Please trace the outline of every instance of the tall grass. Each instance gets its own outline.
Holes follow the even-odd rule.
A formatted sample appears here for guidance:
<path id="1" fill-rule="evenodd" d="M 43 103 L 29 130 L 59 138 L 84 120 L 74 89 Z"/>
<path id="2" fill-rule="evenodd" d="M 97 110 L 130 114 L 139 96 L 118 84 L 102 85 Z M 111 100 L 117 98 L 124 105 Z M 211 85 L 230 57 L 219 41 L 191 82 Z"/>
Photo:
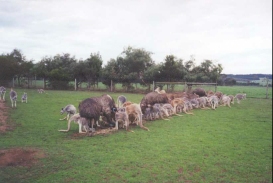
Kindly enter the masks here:
<path id="1" fill-rule="evenodd" d="M 225 107 L 220 107 L 215 110 L 193 110 L 194 115 L 173 116 L 169 121 L 161 120 L 144 123 L 151 130 L 148 132 L 136 126 L 132 127 L 135 133 L 129 133 L 122 129 L 112 134 L 90 137 L 83 135 L 78 135 L 78 126 L 73 123 L 70 131 L 66 133 L 59 132 L 58 129 L 65 129 L 68 123 L 58 120 L 64 116 L 60 116 L 60 109 L 68 104 L 78 105 L 80 101 L 88 97 L 102 95 L 98 92 L 48 91 L 44 94 L 40 94 L 35 90 L 23 90 L 17 89 L 19 96 L 25 91 L 28 93 L 28 104 L 17 102 L 17 109 L 9 109 L 9 123 L 16 123 L 16 129 L 0 135 L 0 149 L 6 149 L 15 147 L 24 148 L 37 148 L 46 153 L 46 157 L 42 159 L 36 164 L 30 167 L 10 166 L 0 168 L 0 182 L 84 182 L 254 182 L 272 182 L 272 99 L 267 99 L 248 98 L 239 104 L 234 104 L 231 108 Z M 144 95 L 123 93 L 130 101 L 139 103 Z M 232 94 L 245 91 L 249 97 L 249 91 L 238 88 L 233 90 L 221 88 L 224 93 Z M 254 90 L 252 96 L 261 95 L 262 91 Z M 108 93 L 116 99 L 121 93 Z M 11 106 L 8 99 L 6 105 Z"/>

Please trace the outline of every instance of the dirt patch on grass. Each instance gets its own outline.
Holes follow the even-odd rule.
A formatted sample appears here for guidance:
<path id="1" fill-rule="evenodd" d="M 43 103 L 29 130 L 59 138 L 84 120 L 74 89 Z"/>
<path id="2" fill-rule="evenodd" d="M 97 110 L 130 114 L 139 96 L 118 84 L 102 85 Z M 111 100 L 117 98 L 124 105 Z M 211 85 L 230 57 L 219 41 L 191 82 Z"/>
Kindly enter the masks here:
<path id="1" fill-rule="evenodd" d="M 29 167 L 37 163 L 40 158 L 44 158 L 45 156 L 45 155 L 41 150 L 33 149 L 14 148 L 10 149 L 0 150 L 0 167 L 13 166 L 20 166 Z"/>
<path id="2" fill-rule="evenodd" d="M 0 149 L 0 167 L 13 166 L 22 166 L 29 167 L 36 163 L 41 158 L 45 157 L 45 154 L 40 150 L 29 148 L 28 149 L 22 148 L 14 148 L 10 149 L 3 149 L 5 150 Z M 6 107 L 4 100 L 0 100 L 0 133 L 4 133 L 13 129 L 15 127 L 7 123 L 8 117 L 8 111 L 9 107 Z"/>
<path id="3" fill-rule="evenodd" d="M 8 107 L 6 107 L 4 101 L 2 100 L 0 100 L 0 133 L 2 133 L 6 132 L 6 131 L 11 129 L 12 127 L 7 124 L 7 120 L 8 116 L 7 111 L 8 111 Z"/>

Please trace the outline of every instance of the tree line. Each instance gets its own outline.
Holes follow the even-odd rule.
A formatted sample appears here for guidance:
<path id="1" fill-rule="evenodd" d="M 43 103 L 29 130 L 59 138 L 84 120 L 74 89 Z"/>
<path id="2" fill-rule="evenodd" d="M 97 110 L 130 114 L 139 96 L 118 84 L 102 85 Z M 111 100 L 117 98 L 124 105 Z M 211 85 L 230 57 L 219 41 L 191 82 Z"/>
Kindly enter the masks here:
<path id="1" fill-rule="evenodd" d="M 222 65 L 220 64 L 215 65 L 212 60 L 204 60 L 200 65 L 196 65 L 193 55 L 189 60 L 185 61 L 173 55 L 167 55 L 162 63 L 155 63 L 151 57 L 153 53 L 142 48 L 134 48 L 128 45 L 116 59 L 110 59 L 104 67 L 100 53 L 91 53 L 89 58 L 77 60 L 76 58 L 68 53 L 58 54 L 52 57 L 46 56 L 36 63 L 32 60 L 27 60 L 21 51 L 17 49 L 12 50 L 10 53 L 0 55 L 0 85 L 7 85 L 14 77 L 19 81 L 26 80 L 35 77 L 44 79 L 48 81 L 48 85 L 53 89 L 65 89 L 69 87 L 69 82 L 75 79 L 77 80 L 76 86 L 78 86 L 83 82 L 88 83 L 88 88 L 101 82 L 109 87 L 113 84 L 120 83 L 125 87 L 131 87 L 132 83 L 139 83 L 146 86 L 152 84 L 153 81 L 172 82 L 178 81 L 193 82 L 217 82 L 221 85 L 221 73 L 223 69 Z"/>

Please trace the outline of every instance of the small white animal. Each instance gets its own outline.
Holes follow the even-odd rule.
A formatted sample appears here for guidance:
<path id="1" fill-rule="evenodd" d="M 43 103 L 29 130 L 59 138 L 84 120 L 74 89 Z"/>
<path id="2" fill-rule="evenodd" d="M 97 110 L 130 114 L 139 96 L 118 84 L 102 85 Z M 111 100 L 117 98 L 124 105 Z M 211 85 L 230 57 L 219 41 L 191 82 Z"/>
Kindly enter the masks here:
<path id="1" fill-rule="evenodd" d="M 227 105 L 228 107 L 232 107 L 230 106 L 231 100 L 232 99 L 228 96 L 224 94 L 221 99 L 222 106 L 226 106 Z"/>
<path id="2" fill-rule="evenodd" d="M 68 132 L 70 129 L 70 123 L 73 121 L 77 124 L 79 125 L 79 133 L 86 133 L 90 131 L 90 130 L 93 131 L 94 131 L 94 128 L 92 128 L 90 129 L 88 124 L 88 120 L 85 118 L 81 117 L 79 113 L 75 114 L 72 116 L 71 117 L 68 121 L 68 129 L 66 130 L 60 130 L 58 131 L 64 132 Z"/>
<path id="3" fill-rule="evenodd" d="M 38 91 L 37 89 L 38 93 L 42 93 L 46 92 L 42 89 L 38 89 Z"/>
<path id="4" fill-rule="evenodd" d="M 10 96 L 10 98 L 12 106 L 12 109 L 14 105 L 16 108 L 17 94 L 11 87 Z"/>
<path id="5" fill-rule="evenodd" d="M 118 108 L 116 113 L 115 114 L 115 118 L 116 122 L 115 129 L 118 130 L 119 124 L 119 122 L 121 122 L 124 129 L 126 126 L 126 130 L 130 129 L 129 128 L 129 119 L 128 115 L 125 110 L 125 108 Z"/>
<path id="6" fill-rule="evenodd" d="M 21 102 L 24 103 L 24 102 L 27 103 L 27 93 L 25 91 L 21 98 Z"/>
<path id="7" fill-rule="evenodd" d="M 63 109 L 62 107 L 60 113 L 63 114 L 63 113 L 67 113 L 67 115 L 62 119 L 59 120 L 65 120 L 65 119 L 69 120 L 69 119 L 72 115 L 76 114 L 77 111 L 75 106 L 71 104 L 68 105 L 66 105 Z"/>
<path id="8" fill-rule="evenodd" d="M 235 99 L 237 99 L 237 102 L 239 105 L 241 100 L 245 100 L 246 99 L 246 95 L 244 92 L 243 94 L 239 93 L 235 95 Z"/>
<path id="9" fill-rule="evenodd" d="M 2 86 L 0 86 L 0 100 L 3 99 L 1 100 L 5 101 L 5 98 L 6 88 Z"/>

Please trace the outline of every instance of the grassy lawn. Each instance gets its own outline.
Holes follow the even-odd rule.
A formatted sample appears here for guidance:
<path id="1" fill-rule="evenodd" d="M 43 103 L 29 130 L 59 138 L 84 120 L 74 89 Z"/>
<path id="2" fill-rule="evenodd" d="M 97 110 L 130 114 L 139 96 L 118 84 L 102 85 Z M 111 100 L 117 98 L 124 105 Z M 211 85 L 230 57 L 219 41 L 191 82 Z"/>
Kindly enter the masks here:
<path id="1" fill-rule="evenodd" d="M 135 133 L 126 132 L 122 129 L 111 134 L 91 137 L 83 135 L 78 135 L 78 126 L 73 123 L 69 132 L 65 133 L 57 130 L 67 128 L 67 123 L 58 119 L 65 117 L 60 115 L 61 108 L 68 104 L 72 104 L 77 107 L 80 101 L 89 97 L 101 95 L 105 92 L 55 91 L 47 91 L 43 94 L 39 94 L 36 90 L 28 90 L 16 89 L 19 99 L 25 90 L 28 94 L 28 104 L 22 103 L 18 100 L 16 109 L 8 109 L 8 123 L 15 126 L 14 130 L 0 134 L 0 150 L 13 148 L 37 149 L 45 154 L 33 166 L 0 166 L 0 182 L 25 182 L 29 183 L 60 182 L 153 182 L 245 182 L 272 182 L 272 89 L 270 99 L 261 99 L 265 94 L 265 89 L 260 87 L 256 91 L 246 87 L 217 87 L 221 92 L 228 94 L 235 94 L 239 92 L 247 92 L 247 99 L 238 104 L 234 104 L 231 108 L 225 107 L 219 107 L 215 111 L 197 109 L 193 110 L 194 115 L 173 116 L 169 121 L 160 120 L 144 123 L 151 131 L 146 131 L 136 126 L 131 127 Z M 130 101 L 139 103 L 144 95 L 123 93 Z M 109 93 L 115 99 L 122 93 Z M 11 103 L 6 95 L 6 106 L 10 107 Z"/>

